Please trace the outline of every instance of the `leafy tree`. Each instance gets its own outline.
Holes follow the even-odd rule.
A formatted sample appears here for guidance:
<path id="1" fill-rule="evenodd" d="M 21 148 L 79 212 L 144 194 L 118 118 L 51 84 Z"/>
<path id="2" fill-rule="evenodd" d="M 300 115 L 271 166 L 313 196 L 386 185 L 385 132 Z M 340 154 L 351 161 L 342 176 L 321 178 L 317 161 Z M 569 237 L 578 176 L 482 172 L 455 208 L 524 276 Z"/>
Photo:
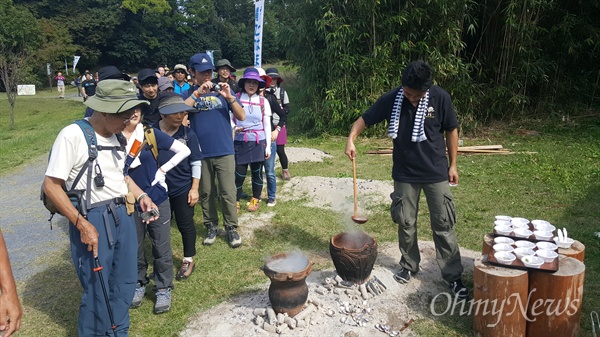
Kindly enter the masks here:
<path id="1" fill-rule="evenodd" d="M 27 9 L 18 6 L 14 6 L 11 0 L 0 0 L 0 21 L 2 24 L 0 27 L 0 79 L 6 91 L 8 102 L 10 106 L 10 128 L 14 129 L 14 109 L 16 102 L 17 94 L 16 90 L 18 85 L 27 76 L 30 57 L 31 53 L 35 50 L 38 45 L 40 32 L 35 19 L 32 14 Z"/>

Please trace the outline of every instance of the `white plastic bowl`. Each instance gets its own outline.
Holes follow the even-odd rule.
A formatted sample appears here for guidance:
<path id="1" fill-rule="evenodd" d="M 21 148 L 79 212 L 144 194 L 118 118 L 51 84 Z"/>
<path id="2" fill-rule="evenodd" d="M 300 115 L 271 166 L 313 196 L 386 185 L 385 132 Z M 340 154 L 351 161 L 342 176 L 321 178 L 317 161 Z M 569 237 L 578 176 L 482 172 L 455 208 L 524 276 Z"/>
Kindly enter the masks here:
<path id="1" fill-rule="evenodd" d="M 518 248 L 528 248 L 532 249 L 536 247 L 536 244 L 530 241 L 524 240 L 519 240 L 515 242 L 515 246 Z"/>
<path id="2" fill-rule="evenodd" d="M 551 223 L 545 220 L 535 219 L 536 220 L 531 220 L 532 225 L 534 225 L 534 227 L 537 227 L 537 225 L 551 225 Z"/>
<path id="3" fill-rule="evenodd" d="M 555 244 L 550 242 L 537 242 L 536 245 L 538 249 L 547 250 L 551 250 L 553 251 L 557 249 L 559 247 Z"/>
<path id="4" fill-rule="evenodd" d="M 549 223 L 539 223 L 536 225 L 535 223 L 533 226 L 536 230 L 541 231 L 549 232 L 553 232 L 557 229 Z"/>
<path id="5" fill-rule="evenodd" d="M 545 240 L 547 241 L 552 239 L 553 238 L 553 234 L 551 233 L 553 232 L 536 230 L 533 233 L 538 240 Z"/>
<path id="6" fill-rule="evenodd" d="M 516 259 L 515 255 L 509 252 L 501 251 L 499 252 L 494 253 L 494 256 L 499 263 L 504 264 L 511 264 Z"/>
<path id="7" fill-rule="evenodd" d="M 529 229 L 525 228 L 516 228 L 515 227 L 514 232 L 517 237 L 524 238 L 529 238 L 533 233 Z"/>
<path id="8" fill-rule="evenodd" d="M 556 251 L 539 249 L 539 250 L 536 251 L 536 255 L 540 257 L 545 261 L 543 262 L 551 262 L 558 257 L 558 254 L 555 252 Z"/>
<path id="9" fill-rule="evenodd" d="M 529 220 L 524 218 L 517 217 L 513 217 L 511 220 L 511 224 L 512 223 L 514 227 L 527 228 L 529 223 Z"/>
<path id="10" fill-rule="evenodd" d="M 511 216 L 503 215 L 497 215 L 496 217 L 495 215 L 495 220 L 508 221 L 509 221 L 513 218 Z"/>
<path id="11" fill-rule="evenodd" d="M 508 235 L 513 231 L 512 227 L 508 226 L 495 226 L 494 228 L 497 234 L 504 235 Z"/>
<path id="12" fill-rule="evenodd" d="M 541 257 L 535 256 L 525 256 L 521 258 L 521 260 L 526 267 L 533 268 L 539 268 L 544 262 L 544 261 Z"/>
<path id="13" fill-rule="evenodd" d="M 507 252 L 511 252 L 515 249 L 509 244 L 496 244 L 492 246 L 495 252 L 503 251 Z"/>
<path id="14" fill-rule="evenodd" d="M 530 256 L 535 255 L 535 251 L 533 249 L 529 248 L 518 248 L 514 249 L 514 254 L 520 259 L 525 256 Z"/>
<path id="15" fill-rule="evenodd" d="M 558 241 L 558 237 L 554 237 L 554 241 L 558 247 L 563 248 L 561 249 L 566 249 L 570 248 L 573 243 L 574 243 L 574 239 L 570 238 L 567 238 L 566 241 Z"/>
<path id="16" fill-rule="evenodd" d="M 503 220 L 495 220 L 494 222 L 495 226 L 503 226 L 512 227 L 512 225 L 511 221 Z"/>
<path id="17" fill-rule="evenodd" d="M 514 244 L 514 240 L 510 238 L 506 237 L 498 237 L 494 238 L 494 243 L 497 244 L 507 244 L 511 245 Z"/>

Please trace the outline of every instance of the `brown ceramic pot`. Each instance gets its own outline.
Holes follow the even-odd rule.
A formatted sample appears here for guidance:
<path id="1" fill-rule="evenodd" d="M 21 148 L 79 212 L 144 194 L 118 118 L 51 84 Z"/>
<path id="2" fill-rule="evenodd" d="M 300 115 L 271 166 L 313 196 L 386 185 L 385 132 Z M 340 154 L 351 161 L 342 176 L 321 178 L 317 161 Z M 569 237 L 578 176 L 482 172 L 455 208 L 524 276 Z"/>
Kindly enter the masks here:
<path id="1" fill-rule="evenodd" d="M 377 257 L 377 244 L 375 239 L 362 231 L 358 230 L 351 232 L 343 232 L 331 238 L 329 248 L 331 257 L 338 274 L 342 279 L 359 284 L 368 281 Z"/>
<path id="2" fill-rule="evenodd" d="M 307 276 L 312 272 L 312 267 L 313 263 L 306 259 L 306 265 L 301 270 L 290 272 L 278 272 L 269 268 L 269 264 L 275 260 L 280 259 L 285 259 L 288 254 L 279 254 L 271 257 L 262 268 L 265 274 L 271 281 L 269 289 L 269 298 L 271 305 L 275 312 L 280 313 L 287 313 L 291 318 L 301 311 L 308 298 L 308 287 L 305 281 Z"/>

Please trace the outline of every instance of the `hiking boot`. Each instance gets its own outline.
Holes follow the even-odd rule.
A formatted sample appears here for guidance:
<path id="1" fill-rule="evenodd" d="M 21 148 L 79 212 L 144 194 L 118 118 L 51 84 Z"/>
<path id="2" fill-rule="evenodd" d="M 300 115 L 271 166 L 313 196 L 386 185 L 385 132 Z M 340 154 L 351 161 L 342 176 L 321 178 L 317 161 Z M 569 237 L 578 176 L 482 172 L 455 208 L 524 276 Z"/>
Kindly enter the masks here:
<path id="1" fill-rule="evenodd" d="M 468 294 L 468 289 L 464 286 L 461 280 L 460 279 L 454 282 L 450 282 L 449 284 L 455 297 L 459 300 L 464 300 L 468 299 L 469 293 Z"/>
<path id="2" fill-rule="evenodd" d="M 137 308 L 141 306 L 145 293 L 145 286 L 141 286 L 138 282 L 138 287 L 136 287 L 134 294 L 134 295 L 130 308 Z"/>
<path id="3" fill-rule="evenodd" d="M 242 241 L 239 235 L 235 226 L 226 226 L 226 234 L 227 240 L 229 244 L 232 248 L 236 248 L 240 246 L 242 243 Z"/>
<path id="4" fill-rule="evenodd" d="M 256 198 L 253 197 L 248 204 L 247 210 L 250 212 L 254 212 L 258 210 L 259 208 L 259 204 L 260 200 Z"/>
<path id="5" fill-rule="evenodd" d="M 399 271 L 393 276 L 395 281 L 396 280 L 399 283 L 405 284 L 409 282 L 411 278 L 411 272 L 408 270 L 402 267 L 401 267 Z"/>
<path id="6" fill-rule="evenodd" d="M 215 241 L 217 236 L 218 236 L 222 234 L 222 232 L 215 224 L 211 223 L 206 223 L 205 225 L 207 229 L 207 232 L 205 238 L 203 242 L 204 245 L 212 245 Z"/>
<path id="7" fill-rule="evenodd" d="M 169 311 L 171 307 L 171 289 L 169 288 L 164 288 L 166 289 L 161 289 L 156 292 L 156 302 L 154 308 L 154 314 L 159 314 L 164 313 Z"/>
<path id="8" fill-rule="evenodd" d="M 194 261 L 190 261 L 184 260 L 180 269 L 177 273 L 176 278 L 176 280 L 184 280 L 188 278 L 191 275 L 195 268 L 195 263 Z"/>
<path id="9" fill-rule="evenodd" d="M 276 199 L 274 198 L 269 198 L 267 202 L 267 206 L 270 207 L 274 207 L 276 204 Z"/>
<path id="10" fill-rule="evenodd" d="M 282 179 L 286 181 L 289 181 L 291 178 L 291 176 L 289 172 L 289 169 L 283 169 L 282 172 Z"/>

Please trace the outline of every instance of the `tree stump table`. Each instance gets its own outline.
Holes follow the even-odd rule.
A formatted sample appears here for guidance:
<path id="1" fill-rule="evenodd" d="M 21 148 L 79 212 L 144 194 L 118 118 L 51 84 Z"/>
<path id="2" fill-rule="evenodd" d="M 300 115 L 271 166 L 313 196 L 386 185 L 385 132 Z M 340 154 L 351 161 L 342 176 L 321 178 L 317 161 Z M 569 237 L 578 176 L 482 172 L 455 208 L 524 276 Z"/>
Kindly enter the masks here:
<path id="1" fill-rule="evenodd" d="M 487 256 L 489 252 L 490 252 L 494 244 L 494 236 L 490 234 L 486 234 L 483 239 L 482 248 L 482 254 L 485 256 Z"/>
<path id="2" fill-rule="evenodd" d="M 585 247 L 582 243 L 576 240 L 573 243 L 570 248 L 566 249 L 559 248 L 558 253 L 566 256 L 574 258 L 582 262 L 584 261 Z"/>
<path id="3" fill-rule="evenodd" d="M 585 269 L 585 265 L 580 261 L 574 258 L 559 255 L 559 270 L 554 273 L 550 273 L 538 271 L 529 271 L 529 292 L 530 296 L 527 314 L 528 319 L 527 326 L 527 337 L 536 337 L 561 336 L 559 337 L 580 336 L 580 321 Z"/>
<path id="4" fill-rule="evenodd" d="M 521 310 L 519 304 L 527 305 L 528 291 L 528 272 L 524 270 L 507 268 L 490 265 L 487 261 L 487 255 L 476 258 L 474 262 L 474 290 L 473 294 L 474 336 L 479 337 L 503 337 L 507 336 L 516 337 L 526 337 L 526 325 L 525 309 Z"/>

